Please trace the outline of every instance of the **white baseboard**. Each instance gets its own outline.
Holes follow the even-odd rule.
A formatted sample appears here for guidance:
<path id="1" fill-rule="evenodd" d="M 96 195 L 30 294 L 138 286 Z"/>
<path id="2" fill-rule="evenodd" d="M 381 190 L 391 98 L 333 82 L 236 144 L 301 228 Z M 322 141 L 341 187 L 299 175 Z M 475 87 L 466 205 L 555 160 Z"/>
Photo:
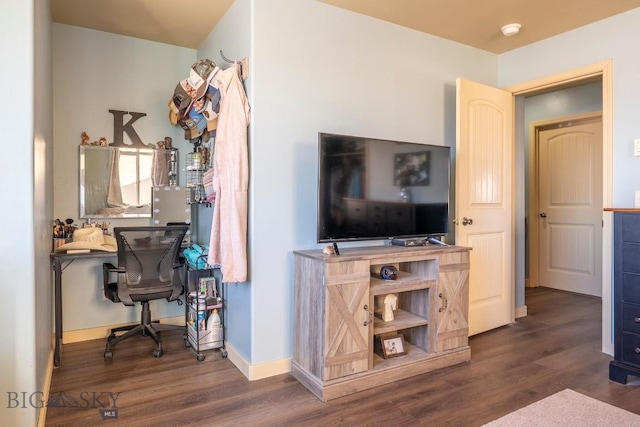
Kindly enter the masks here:
<path id="1" fill-rule="evenodd" d="M 138 324 L 131 322 L 133 323 L 128 323 L 113 325 L 109 325 L 78 330 L 64 331 L 62 339 L 63 344 L 106 338 L 109 334 L 110 329 L 117 327 Z M 184 325 L 184 316 L 176 316 L 174 317 L 157 319 L 163 324 Z"/>
<path id="2" fill-rule="evenodd" d="M 515 319 L 525 317 L 528 315 L 527 307 L 525 304 L 524 306 L 518 307 L 516 307 L 515 312 Z"/>
<path id="3" fill-rule="evenodd" d="M 49 399 L 50 393 L 50 389 L 53 371 L 54 350 L 54 346 L 51 344 L 49 351 L 48 359 L 42 391 L 43 395 L 42 401 L 46 403 Z M 45 404 L 38 409 L 37 427 L 44 427 L 46 419 L 47 411 L 47 405 Z M 54 337 L 52 333 L 50 342 L 53 344 L 54 342 Z"/>
<path id="4" fill-rule="evenodd" d="M 240 371 L 245 377 L 251 381 L 258 380 L 290 372 L 291 368 L 291 360 L 290 358 L 273 361 L 256 365 L 252 365 L 231 345 L 225 342 L 225 347 L 228 354 L 228 358 Z"/>
<path id="5" fill-rule="evenodd" d="M 287 358 L 256 365 L 251 365 L 230 343 L 225 343 L 228 358 L 242 373 L 245 377 L 251 381 L 258 380 L 281 374 L 290 372 L 291 368 L 291 359 Z M 109 325 L 78 330 L 66 331 L 63 334 L 63 344 L 86 341 L 97 339 L 105 339 L 109 334 L 110 329 L 136 323 L 126 323 L 128 324 Z M 180 325 L 184 325 L 184 316 L 177 316 L 175 317 L 159 319 L 161 323 Z"/>

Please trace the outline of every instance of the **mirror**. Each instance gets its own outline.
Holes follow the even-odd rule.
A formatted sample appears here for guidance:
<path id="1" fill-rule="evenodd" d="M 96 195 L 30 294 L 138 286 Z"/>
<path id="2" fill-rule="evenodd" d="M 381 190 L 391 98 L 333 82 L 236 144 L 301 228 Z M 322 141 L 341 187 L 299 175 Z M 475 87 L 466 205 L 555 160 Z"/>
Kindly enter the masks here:
<path id="1" fill-rule="evenodd" d="M 151 217 L 151 194 L 154 154 L 156 150 L 144 148 L 136 148 L 93 146 L 80 146 L 80 217 L 84 219 L 89 218 L 136 218 Z"/>

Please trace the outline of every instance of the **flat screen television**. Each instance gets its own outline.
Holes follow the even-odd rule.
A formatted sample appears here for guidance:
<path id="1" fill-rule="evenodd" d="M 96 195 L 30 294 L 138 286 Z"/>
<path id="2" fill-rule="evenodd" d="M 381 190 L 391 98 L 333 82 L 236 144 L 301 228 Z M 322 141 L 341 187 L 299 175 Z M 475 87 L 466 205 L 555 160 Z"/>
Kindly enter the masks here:
<path id="1" fill-rule="evenodd" d="M 450 148 L 446 146 L 424 144 L 324 133 L 319 133 L 318 140 L 319 152 L 317 213 L 317 243 L 343 241 L 438 237 L 447 235 L 449 230 Z"/>

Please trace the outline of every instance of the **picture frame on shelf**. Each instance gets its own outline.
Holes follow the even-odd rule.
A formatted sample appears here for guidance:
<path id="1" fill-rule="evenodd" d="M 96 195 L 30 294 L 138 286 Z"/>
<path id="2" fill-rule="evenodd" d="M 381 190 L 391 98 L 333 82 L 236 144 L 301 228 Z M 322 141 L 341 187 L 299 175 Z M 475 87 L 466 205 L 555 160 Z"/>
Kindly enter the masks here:
<path id="1" fill-rule="evenodd" d="M 404 338 L 402 334 L 393 334 L 393 335 L 380 336 L 382 357 L 385 359 L 401 356 L 407 354 L 405 347 Z"/>

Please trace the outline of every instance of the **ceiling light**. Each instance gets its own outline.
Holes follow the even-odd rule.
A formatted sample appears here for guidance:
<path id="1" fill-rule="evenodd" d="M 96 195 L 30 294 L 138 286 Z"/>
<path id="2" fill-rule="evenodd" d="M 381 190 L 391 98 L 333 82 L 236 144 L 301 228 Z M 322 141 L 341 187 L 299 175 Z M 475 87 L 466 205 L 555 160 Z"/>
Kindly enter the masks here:
<path id="1" fill-rule="evenodd" d="M 509 37 L 518 34 L 520 30 L 521 26 L 521 24 L 515 23 L 511 23 L 513 24 L 509 24 L 502 26 L 501 30 L 504 36 Z"/>

